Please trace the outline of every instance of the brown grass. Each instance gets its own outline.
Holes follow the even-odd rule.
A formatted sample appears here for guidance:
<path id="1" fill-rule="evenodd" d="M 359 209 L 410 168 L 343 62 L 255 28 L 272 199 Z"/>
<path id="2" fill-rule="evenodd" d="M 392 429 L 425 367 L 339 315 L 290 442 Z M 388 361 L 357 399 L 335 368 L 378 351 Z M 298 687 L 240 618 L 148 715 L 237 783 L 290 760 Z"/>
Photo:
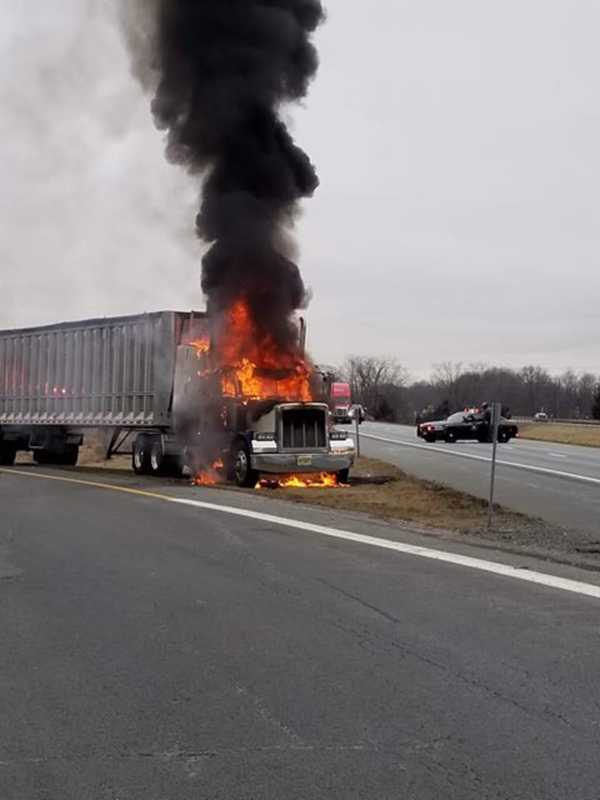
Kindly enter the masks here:
<path id="1" fill-rule="evenodd" d="M 412 522 L 422 526 L 468 532 L 484 528 L 487 522 L 487 503 L 470 495 L 433 483 L 411 477 L 394 466 L 374 459 L 359 458 L 351 473 L 351 486 L 331 489 L 263 489 L 264 497 L 304 503 L 347 512 L 362 512 L 381 519 Z M 79 466 L 88 470 L 127 471 L 131 470 L 131 459 L 127 456 L 115 456 L 109 461 L 103 461 L 103 442 L 90 438 L 80 453 Z M 496 524 L 500 526 L 514 526 L 521 517 L 501 509 L 496 512 Z M 23 463 L 32 461 L 29 454 L 21 454 L 19 461 Z M 228 484 L 222 488 L 233 488 Z"/>
<path id="2" fill-rule="evenodd" d="M 520 438 L 534 440 L 567 444 L 572 444 L 593 447 L 600 447 L 600 425 L 574 425 L 559 423 L 526 423 L 519 426 Z"/>
<path id="3" fill-rule="evenodd" d="M 431 527 L 465 531 L 480 529 L 487 525 L 487 502 L 446 487 L 409 476 L 394 466 L 374 459 L 360 458 L 351 473 L 351 484 L 348 488 L 326 489 L 275 489 L 272 497 L 345 511 L 366 513 L 379 518 L 408 521 Z M 497 524 L 513 525 L 521 518 L 517 515 L 500 509 L 496 515 Z"/>

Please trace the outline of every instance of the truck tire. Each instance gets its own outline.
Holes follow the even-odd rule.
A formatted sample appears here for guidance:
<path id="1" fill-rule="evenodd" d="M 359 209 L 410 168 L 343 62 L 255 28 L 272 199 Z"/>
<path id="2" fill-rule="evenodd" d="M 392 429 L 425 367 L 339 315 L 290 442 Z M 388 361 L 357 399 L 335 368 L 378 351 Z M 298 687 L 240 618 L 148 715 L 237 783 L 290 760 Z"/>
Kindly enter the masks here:
<path id="1" fill-rule="evenodd" d="M 337 480 L 338 484 L 342 484 L 346 485 L 349 484 L 349 473 L 350 471 L 348 467 L 337 472 Z"/>
<path id="2" fill-rule="evenodd" d="M 56 459 L 56 463 L 67 466 L 76 466 L 78 460 L 79 454 L 79 446 L 75 445 L 67 445 L 63 454 L 62 454 Z"/>
<path id="3" fill-rule="evenodd" d="M 150 439 L 146 434 L 140 434 L 134 440 L 132 450 L 132 468 L 136 474 L 145 475 L 150 474 Z"/>
<path id="4" fill-rule="evenodd" d="M 16 446 L 13 442 L 0 442 L 0 466 L 12 466 L 15 461 L 17 451 Z"/>
<path id="5" fill-rule="evenodd" d="M 426 442 L 431 443 L 435 443 L 436 439 L 435 435 L 434 435 L 429 434 L 424 437 Z"/>
<path id="6" fill-rule="evenodd" d="M 253 488 L 257 484 L 260 474 L 251 467 L 251 459 L 249 447 L 245 442 L 241 442 L 234 448 L 233 459 L 233 466 L 234 480 L 239 487 L 246 488 Z"/>
<path id="7" fill-rule="evenodd" d="M 156 477 L 164 475 L 166 471 L 167 461 L 165 457 L 161 440 L 157 437 L 153 437 L 150 443 L 149 468 L 150 474 Z"/>
<path id="8" fill-rule="evenodd" d="M 39 465 L 46 465 L 51 463 L 50 453 L 46 450 L 40 449 L 42 450 L 34 450 L 32 454 L 34 462 Z"/>
<path id="9" fill-rule="evenodd" d="M 163 460 L 163 474 L 167 475 L 174 478 L 181 478 L 183 475 L 183 469 L 184 465 L 180 456 L 165 456 Z"/>
<path id="10" fill-rule="evenodd" d="M 498 442 L 501 443 L 506 443 L 510 440 L 510 436 L 506 431 L 500 430 L 498 432 Z"/>
<path id="11" fill-rule="evenodd" d="M 454 431 L 451 430 L 447 430 L 445 434 L 445 441 L 448 443 L 452 443 L 456 442 L 456 435 Z"/>

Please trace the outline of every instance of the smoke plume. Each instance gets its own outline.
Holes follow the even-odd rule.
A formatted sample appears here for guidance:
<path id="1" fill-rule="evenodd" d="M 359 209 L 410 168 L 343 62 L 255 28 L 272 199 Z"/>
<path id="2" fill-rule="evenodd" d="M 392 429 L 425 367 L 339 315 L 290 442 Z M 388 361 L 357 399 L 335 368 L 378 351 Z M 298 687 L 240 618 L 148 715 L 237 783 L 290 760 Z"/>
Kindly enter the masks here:
<path id="1" fill-rule="evenodd" d="M 203 260 L 202 285 L 211 309 L 223 310 L 243 296 L 247 301 L 258 330 L 275 338 L 280 346 L 293 349 L 294 331 L 292 316 L 306 301 L 305 287 L 295 260 L 295 248 L 291 231 L 300 200 L 313 194 L 318 185 L 318 175 L 308 157 L 294 142 L 280 114 L 283 104 L 303 98 L 319 64 L 311 36 L 325 16 L 320 0 L 140 0 L 127 21 L 128 39 L 132 48 L 136 75 L 154 92 L 152 108 L 157 126 L 167 132 L 167 158 L 203 178 L 203 190 L 195 228 L 210 247 Z"/>

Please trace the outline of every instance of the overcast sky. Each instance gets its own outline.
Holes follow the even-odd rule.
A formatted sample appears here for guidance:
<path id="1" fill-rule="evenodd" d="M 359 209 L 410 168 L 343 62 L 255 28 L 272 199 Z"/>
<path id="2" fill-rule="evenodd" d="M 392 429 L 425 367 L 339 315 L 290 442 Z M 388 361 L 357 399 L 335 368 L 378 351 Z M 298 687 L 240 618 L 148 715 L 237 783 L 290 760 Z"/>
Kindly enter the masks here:
<path id="1" fill-rule="evenodd" d="M 321 186 L 298 227 L 303 275 L 314 293 L 308 314 L 310 348 L 319 361 L 336 364 L 349 354 L 394 355 L 417 376 L 438 361 L 481 361 L 517 366 L 534 361 L 558 372 L 568 367 L 600 372 L 597 332 L 600 303 L 600 230 L 598 219 L 600 176 L 600 57 L 597 44 L 600 10 L 597 0 L 506 0 L 501 4 L 474 0 L 328 0 L 328 21 L 317 36 L 322 65 L 305 107 L 290 111 L 295 135 L 319 167 Z M 157 309 L 202 307 L 199 285 L 201 246 L 193 231 L 198 187 L 183 171 L 164 162 L 162 137 L 153 127 L 146 98 L 132 76 L 111 0 L 0 0 L 0 328 Z"/>

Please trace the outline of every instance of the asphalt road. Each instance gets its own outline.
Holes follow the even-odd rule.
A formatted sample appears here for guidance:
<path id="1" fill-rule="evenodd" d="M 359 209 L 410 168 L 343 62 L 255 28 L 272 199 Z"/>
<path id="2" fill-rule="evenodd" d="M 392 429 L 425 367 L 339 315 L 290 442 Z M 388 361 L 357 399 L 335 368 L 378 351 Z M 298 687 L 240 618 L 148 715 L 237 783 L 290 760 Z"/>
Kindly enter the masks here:
<path id="1" fill-rule="evenodd" d="M 80 485 L 1 472 L 0 479 L 0 797 L 5 800 L 139 800 L 328 798 L 377 800 L 444 799 L 597 800 L 600 781 L 600 692 L 598 684 L 600 600 L 450 564 L 302 532 L 275 523 Z M 431 546 L 433 540 L 363 520 L 234 493 L 166 486 L 170 494 L 233 505 Z M 600 582 L 600 576 L 559 566 L 543 567 L 582 580 Z M 128 485 L 147 486 L 135 478 Z"/>
<path id="2" fill-rule="evenodd" d="M 531 515 L 540 517 L 556 524 L 583 530 L 592 535 L 600 535 L 600 449 L 516 439 L 507 444 L 498 445 L 498 463 L 495 500 L 509 508 Z M 442 443 L 429 444 L 416 437 L 414 426 L 406 426 L 365 422 L 361 427 L 363 454 L 393 463 L 414 475 L 436 481 L 487 499 L 489 493 L 491 445 L 474 442 Z"/>

